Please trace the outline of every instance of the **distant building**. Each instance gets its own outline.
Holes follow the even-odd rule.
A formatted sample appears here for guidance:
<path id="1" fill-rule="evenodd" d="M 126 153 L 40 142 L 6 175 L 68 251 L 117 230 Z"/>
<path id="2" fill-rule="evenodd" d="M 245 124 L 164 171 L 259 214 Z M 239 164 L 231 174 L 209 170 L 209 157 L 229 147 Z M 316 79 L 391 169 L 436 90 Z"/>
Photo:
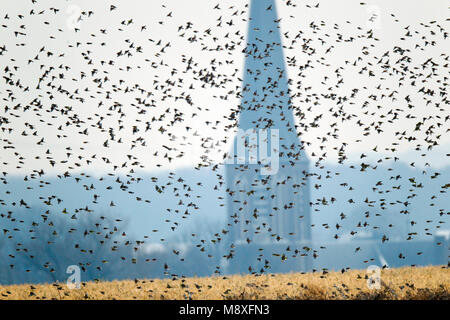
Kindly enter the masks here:
<path id="1" fill-rule="evenodd" d="M 239 131 L 235 138 L 226 169 L 228 207 L 229 249 L 234 258 L 227 259 L 227 273 L 248 272 L 249 265 L 259 269 L 264 267 L 268 259 L 271 267 L 267 272 L 306 271 L 311 269 L 311 255 L 310 188 L 308 180 L 309 161 L 297 133 L 293 115 L 277 15 L 274 0 L 252 0 L 251 3 L 242 91 L 238 125 Z"/>

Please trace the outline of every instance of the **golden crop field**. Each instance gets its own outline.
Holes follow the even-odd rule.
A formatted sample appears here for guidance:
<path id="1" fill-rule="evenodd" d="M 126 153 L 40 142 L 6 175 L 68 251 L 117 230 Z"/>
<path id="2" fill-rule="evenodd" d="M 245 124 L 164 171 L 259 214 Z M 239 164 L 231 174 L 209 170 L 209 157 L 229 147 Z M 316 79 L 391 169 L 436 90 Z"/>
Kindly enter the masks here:
<path id="1" fill-rule="evenodd" d="M 91 282 L 81 283 L 81 289 L 69 289 L 65 283 L 4 286 L 0 287 L 0 299 L 7 299 L 146 299 L 264 299 L 397 299 L 450 299 L 450 271 L 448 267 L 440 266 L 430 266 L 428 267 L 409 267 L 381 270 L 381 284 L 379 289 L 368 287 L 366 270 L 350 270 L 343 273 L 339 272 L 327 272 L 256 275 L 236 275 L 225 277 L 162 279 L 132 280 L 105 282 Z"/>

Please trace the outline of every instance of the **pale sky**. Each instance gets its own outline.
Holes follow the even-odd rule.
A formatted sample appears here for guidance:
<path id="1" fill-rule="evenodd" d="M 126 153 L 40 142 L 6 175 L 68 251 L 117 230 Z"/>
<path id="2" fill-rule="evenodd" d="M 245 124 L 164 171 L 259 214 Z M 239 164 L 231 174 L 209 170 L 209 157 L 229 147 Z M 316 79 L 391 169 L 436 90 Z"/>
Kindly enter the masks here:
<path id="1" fill-rule="evenodd" d="M 131 163 L 138 162 L 144 172 L 196 166 L 207 145 L 210 151 L 207 156 L 214 163 L 219 162 L 230 147 L 232 133 L 223 127 L 232 123 L 225 118 L 240 104 L 235 92 L 240 90 L 247 25 L 247 1 L 220 1 L 221 11 L 213 8 L 218 3 L 207 0 L 178 1 L 60 1 L 40 0 L 33 5 L 28 1 L 3 0 L 0 12 L 1 30 L 0 47 L 6 45 L 7 50 L 0 58 L 1 68 L 19 66 L 12 80 L 30 88 L 25 94 L 16 87 L 6 87 L 3 78 L 0 87 L 0 117 L 6 116 L 11 123 L 0 126 L 14 128 L 10 134 L 2 132 L 0 140 L 2 171 L 24 175 L 42 168 L 47 173 L 61 174 L 68 170 L 97 173 L 112 172 L 113 165 L 120 166 L 116 171 L 128 172 Z M 450 114 L 438 93 L 448 79 L 448 67 L 449 39 L 444 39 L 441 28 L 448 30 L 448 1 L 364 1 L 320 1 L 319 9 L 313 6 L 319 1 L 292 1 L 297 7 L 288 6 L 285 1 L 277 1 L 285 56 L 296 63 L 286 66 L 293 94 L 302 94 L 293 98 L 294 105 L 306 115 L 296 121 L 310 127 L 301 137 L 307 143 L 306 150 L 313 160 L 325 153 L 326 162 L 336 162 L 338 157 L 335 147 L 340 148 L 345 141 L 347 158 L 358 162 L 362 152 L 371 159 L 397 156 L 405 162 L 428 163 L 435 168 L 447 167 L 450 138 L 444 118 Z M 410 80 L 399 88 L 400 75 L 388 75 L 376 62 L 388 51 L 391 66 L 402 56 L 392 53 L 395 46 L 410 50 L 408 68 L 419 67 L 431 57 L 437 65 L 434 76 L 426 78 L 431 68 L 415 71 L 424 73 L 415 87 L 409 86 Z M 212 71 L 210 61 L 214 59 L 217 79 L 231 79 L 219 88 L 201 87 L 198 74 L 186 70 L 187 62 L 192 57 L 195 71 L 202 69 Z M 357 116 L 346 122 L 335 119 L 336 101 L 323 98 L 321 94 L 351 95 L 354 88 L 359 90 L 351 104 L 344 103 L 344 112 Z M 440 135 L 439 146 L 422 158 L 426 148 L 416 152 L 417 143 L 425 146 L 425 129 L 434 124 L 432 139 Z M 417 91 L 423 86 L 437 92 L 428 106 Z M 57 91 L 59 85 L 85 98 L 83 102 L 69 99 Z M 22 108 L 39 96 L 44 107 L 41 111 L 32 107 L 25 112 Z M 148 102 L 155 101 L 155 106 L 147 108 L 146 114 L 138 114 L 143 109 L 137 106 L 137 97 Z M 108 128 L 113 128 L 118 141 L 122 137 L 122 144 L 109 140 L 109 149 L 102 146 L 109 137 Z M 417 141 L 398 141 L 395 133 L 405 131 Z M 36 91 L 38 80 L 51 65 L 55 68 Z M 209 51 L 204 49 L 227 45 L 236 45 L 236 50 Z M 124 93 L 136 85 L 152 93 L 149 97 L 138 92 Z M 92 79 L 108 77 L 99 93 Z M 361 38 L 371 27 L 378 42 Z M 63 116 L 60 111 L 46 112 L 54 103 L 59 111 L 70 105 L 70 111 Z M 414 131 L 416 123 L 429 116 L 433 117 L 422 126 L 422 131 Z M 168 79 L 175 81 L 169 92 L 160 87 Z M 313 66 L 299 75 L 299 67 L 309 60 Z M 306 43 L 317 53 L 308 55 L 302 39 L 312 39 Z M 73 122 L 75 116 L 80 120 L 79 127 L 63 125 L 68 121 Z M 358 72 L 365 67 L 375 73 L 373 77 Z M 77 22 L 78 13 L 93 11 L 92 16 L 82 15 L 82 21 Z M 162 116 L 162 122 L 153 121 L 146 133 L 146 122 Z M 119 131 L 119 106 L 122 110 L 123 130 Z M 389 123 L 394 109 L 399 109 L 398 118 Z M 49 163 L 47 149 L 57 164 L 53 168 Z M 117 52 L 132 51 L 132 57 L 118 56 Z M 180 111 L 183 121 L 170 125 Z M 376 134 L 374 128 L 382 120 L 382 133 Z M 54 89 L 45 87 L 54 75 Z M 12 109 L 20 103 L 22 107 L 5 113 L 5 105 Z M 359 56 L 364 58 L 357 66 L 350 66 Z M 16 100 L 10 101 L 8 89 L 13 90 Z M 94 126 L 101 118 L 104 131 Z M 413 108 L 408 108 L 405 96 L 410 97 Z M 425 45 L 426 38 L 437 41 L 432 45 Z M 400 40 L 409 30 L 412 35 L 404 41 Z M 291 44 L 300 30 L 303 37 Z M 397 99 L 380 98 L 382 92 Z M 356 38 L 353 42 L 335 41 L 341 39 Z M 185 100 L 186 95 L 194 102 L 191 107 Z M 327 135 L 336 128 L 338 137 Z M 164 157 L 165 153 L 174 158 L 170 163 Z M 317 127 L 308 126 L 318 117 Z M 50 11 L 51 7 L 60 9 L 56 14 Z M 110 13 L 111 3 L 118 7 Z M 368 46 L 369 51 L 363 54 L 363 46 Z M 192 28 L 186 29 L 187 22 L 192 22 Z M 368 127 L 372 128 L 369 135 L 364 135 Z M 140 130 L 133 135 L 133 125 Z M 87 128 L 88 135 L 78 134 Z M 27 63 L 37 55 L 39 60 Z M 125 161 L 128 165 L 123 169 L 119 168 Z M 16 149 L 3 149 L 13 144 Z M 376 101 L 371 98 L 372 93 L 377 95 Z M 335 72 L 338 68 L 343 81 Z M 15 36 L 14 31 L 26 33 Z M 371 102 L 363 109 L 364 101 Z M 57 79 L 62 72 L 65 79 Z M 35 15 L 28 15 L 33 8 Z M 93 161 L 86 166 L 86 159 Z M 383 90 L 375 90 L 379 84 Z"/>

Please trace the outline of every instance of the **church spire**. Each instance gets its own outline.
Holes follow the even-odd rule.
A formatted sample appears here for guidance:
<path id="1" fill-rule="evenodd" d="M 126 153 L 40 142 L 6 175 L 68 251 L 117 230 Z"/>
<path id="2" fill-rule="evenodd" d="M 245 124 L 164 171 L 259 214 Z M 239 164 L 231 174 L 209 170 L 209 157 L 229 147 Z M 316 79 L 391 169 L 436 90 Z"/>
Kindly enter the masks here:
<path id="1" fill-rule="evenodd" d="M 291 104 L 277 14 L 274 0 L 252 0 L 243 74 L 242 94 L 238 125 L 240 130 L 234 140 L 232 156 L 226 167 L 228 221 L 230 245 L 230 256 L 235 255 L 234 263 L 229 263 L 227 269 L 231 272 L 245 272 L 244 266 L 253 265 L 258 268 L 265 268 L 261 263 L 261 248 L 267 253 L 277 251 L 286 246 L 308 244 L 311 239 L 310 214 L 310 202 L 308 172 L 309 163 L 297 134 Z M 271 262 L 271 272 L 305 271 L 311 268 L 311 256 L 306 253 L 298 256 L 299 260 Z"/>
<path id="2" fill-rule="evenodd" d="M 245 54 L 245 61 L 242 90 L 242 97 L 238 127 L 244 131 L 250 129 L 278 129 L 280 140 L 279 144 L 280 152 L 280 161 L 305 161 L 304 152 L 298 152 L 300 143 L 298 138 L 290 102 L 291 98 L 288 89 L 288 78 L 286 72 L 278 17 L 274 0 L 252 0 L 250 7 L 250 17 Z M 292 149 L 298 151 L 291 157 L 285 157 Z"/>

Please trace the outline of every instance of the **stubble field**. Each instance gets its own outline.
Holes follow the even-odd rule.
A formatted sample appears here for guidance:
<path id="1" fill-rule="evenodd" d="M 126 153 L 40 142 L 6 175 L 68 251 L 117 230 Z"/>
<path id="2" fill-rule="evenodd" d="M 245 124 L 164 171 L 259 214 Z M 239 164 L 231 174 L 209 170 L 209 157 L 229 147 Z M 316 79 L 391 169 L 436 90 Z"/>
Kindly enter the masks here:
<path id="1" fill-rule="evenodd" d="M 256 275 L 240 275 L 203 278 L 149 279 L 102 282 L 82 282 L 79 289 L 69 289 L 66 283 L 5 286 L 0 286 L 0 299 L 95 299 L 220 299 L 333 299 L 390 299 L 443 299 L 448 300 L 450 296 L 450 271 L 448 266 L 432 266 L 428 267 L 409 267 L 381 270 L 379 288 L 374 282 L 371 289 L 368 284 L 368 277 L 371 275 L 364 270 L 351 270 L 344 272 L 326 272 Z"/>

